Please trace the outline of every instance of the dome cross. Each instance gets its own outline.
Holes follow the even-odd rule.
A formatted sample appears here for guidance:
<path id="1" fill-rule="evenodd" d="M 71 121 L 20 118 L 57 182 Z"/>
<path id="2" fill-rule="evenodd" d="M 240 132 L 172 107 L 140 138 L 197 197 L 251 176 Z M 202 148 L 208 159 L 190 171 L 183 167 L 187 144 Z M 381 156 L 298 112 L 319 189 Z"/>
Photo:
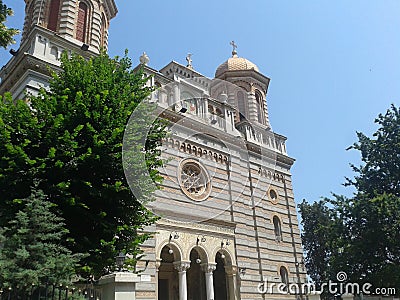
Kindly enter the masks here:
<path id="1" fill-rule="evenodd" d="M 237 46 L 233 40 L 230 42 L 230 45 L 233 47 L 232 54 L 233 57 L 237 55 L 237 50 L 236 52 Z"/>

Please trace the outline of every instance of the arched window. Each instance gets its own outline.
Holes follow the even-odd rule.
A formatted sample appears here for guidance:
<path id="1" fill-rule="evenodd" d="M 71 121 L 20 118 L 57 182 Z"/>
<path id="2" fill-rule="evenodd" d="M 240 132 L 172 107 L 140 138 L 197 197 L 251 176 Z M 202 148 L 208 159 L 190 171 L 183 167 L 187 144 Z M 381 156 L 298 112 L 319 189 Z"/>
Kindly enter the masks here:
<path id="1" fill-rule="evenodd" d="M 56 46 L 52 46 L 54 47 L 51 47 L 50 51 L 50 55 L 54 58 L 52 59 L 58 59 L 59 54 L 58 54 L 59 52 L 57 47 Z"/>
<path id="2" fill-rule="evenodd" d="M 76 39 L 82 42 L 86 42 L 87 25 L 88 13 L 88 8 L 87 4 L 83 2 L 79 2 L 78 16 L 76 32 Z"/>
<path id="3" fill-rule="evenodd" d="M 286 285 L 285 289 L 286 291 L 289 284 L 288 272 L 286 268 L 283 266 L 281 266 L 279 271 L 281 279 L 281 282 Z"/>
<path id="4" fill-rule="evenodd" d="M 282 235 L 281 224 L 280 219 L 276 216 L 273 217 L 274 230 L 276 241 L 278 241 L 278 242 L 282 241 Z"/>
<path id="5" fill-rule="evenodd" d="M 258 122 L 261 123 L 263 123 L 263 102 L 261 93 L 258 91 L 255 92 L 255 93 L 257 109 Z"/>
<path id="6" fill-rule="evenodd" d="M 50 30 L 55 31 L 57 30 L 58 20 L 60 13 L 59 14 L 60 6 L 60 0 L 51 0 L 49 10 L 49 15 L 48 19 L 47 28 Z"/>
<path id="7" fill-rule="evenodd" d="M 106 23 L 106 19 L 104 15 L 105 14 L 102 14 L 101 23 L 101 41 L 100 45 L 101 47 L 105 47 L 105 45 L 106 37 L 105 37 L 107 24 Z"/>
<path id="8" fill-rule="evenodd" d="M 240 121 L 242 121 L 246 119 L 245 116 L 246 115 L 245 112 L 246 108 L 245 107 L 244 93 L 241 91 L 240 90 L 237 94 L 238 105 L 239 115 Z"/>

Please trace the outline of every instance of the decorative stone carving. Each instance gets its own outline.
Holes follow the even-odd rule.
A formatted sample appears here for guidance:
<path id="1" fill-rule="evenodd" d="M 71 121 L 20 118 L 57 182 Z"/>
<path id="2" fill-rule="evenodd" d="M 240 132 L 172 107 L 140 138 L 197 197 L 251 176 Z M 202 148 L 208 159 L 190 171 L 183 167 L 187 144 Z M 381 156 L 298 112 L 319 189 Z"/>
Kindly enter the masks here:
<path id="1" fill-rule="evenodd" d="M 183 272 L 187 271 L 190 267 L 190 261 L 180 261 L 178 262 L 174 262 L 173 264 L 175 269 L 179 272 Z"/>
<path id="2" fill-rule="evenodd" d="M 206 199 L 210 195 L 211 189 L 211 183 L 210 178 L 207 171 L 203 165 L 199 162 L 192 159 L 188 159 L 184 160 L 178 168 L 178 181 L 180 185 L 183 192 L 190 198 L 196 201 L 201 201 Z"/>
<path id="3" fill-rule="evenodd" d="M 235 246 L 233 242 L 230 242 L 229 245 L 225 245 L 221 249 L 221 242 L 224 241 L 233 239 L 233 228 L 229 228 L 215 227 L 208 224 L 186 223 L 173 222 L 168 220 L 159 220 L 157 226 L 158 228 L 156 238 L 156 260 L 161 258 L 162 249 L 167 245 L 170 249 L 172 245 L 176 262 L 181 261 L 190 261 L 190 253 L 193 248 L 197 249 L 201 255 L 201 259 L 204 264 L 214 264 L 216 254 L 222 250 L 226 257 L 226 263 L 230 265 L 236 265 Z M 170 240 L 170 234 L 175 231 L 179 233 L 179 239 Z M 200 243 L 196 242 L 199 235 L 205 236 L 206 240 Z M 176 226 L 177 224 L 181 224 L 181 226 Z"/>
<path id="4" fill-rule="evenodd" d="M 279 181 L 284 182 L 284 179 L 285 175 L 278 172 L 272 171 L 265 168 L 264 168 L 260 165 L 258 170 L 258 174 L 264 177 L 275 180 L 275 181 Z"/>
<path id="5" fill-rule="evenodd" d="M 216 263 L 203 263 L 205 264 L 201 264 L 201 268 L 203 272 L 208 273 L 210 273 L 216 270 Z"/>
<path id="6" fill-rule="evenodd" d="M 169 138 L 165 138 L 167 139 L 163 139 L 163 143 L 165 143 L 167 147 L 178 149 L 179 151 L 187 153 L 197 157 L 201 157 L 223 164 L 228 164 L 229 161 L 228 156 L 209 149 L 202 148 L 202 146 L 193 144 L 194 143 L 188 143 L 187 141 L 183 142 L 179 139 Z"/>
<path id="7" fill-rule="evenodd" d="M 139 61 L 140 59 L 140 64 L 145 65 L 147 65 L 148 64 L 150 60 L 147 54 L 145 53 L 147 52 L 143 52 L 142 56 L 141 54 Z"/>
<path id="8" fill-rule="evenodd" d="M 190 223 L 174 221 L 166 219 L 162 219 L 157 222 L 160 225 L 164 225 L 169 227 L 173 226 L 176 228 L 180 227 L 183 228 L 189 229 L 193 229 L 193 232 L 200 230 L 203 231 L 211 232 L 215 234 L 219 234 L 234 236 L 234 229 L 232 228 L 225 227 L 207 224 L 194 223 Z"/>

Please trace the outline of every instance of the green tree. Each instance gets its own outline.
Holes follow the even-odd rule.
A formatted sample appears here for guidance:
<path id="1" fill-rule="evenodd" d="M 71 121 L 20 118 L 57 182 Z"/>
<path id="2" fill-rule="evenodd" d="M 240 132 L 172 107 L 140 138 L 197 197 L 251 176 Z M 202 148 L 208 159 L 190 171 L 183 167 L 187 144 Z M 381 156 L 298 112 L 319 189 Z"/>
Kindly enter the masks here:
<path id="1" fill-rule="evenodd" d="M 65 239 L 68 232 L 64 227 L 64 220 L 52 212 L 53 205 L 46 197 L 42 191 L 33 189 L 32 194 L 27 198 L 22 200 L 22 209 L 16 213 L 15 217 L 0 232 L 0 282 L 3 287 L 10 287 L 14 288 L 18 287 L 20 291 L 30 290 L 32 285 L 57 284 L 69 284 L 75 272 L 75 268 L 80 258 L 80 255 L 72 255 L 70 250 L 69 250 L 61 244 Z"/>
<path id="2" fill-rule="evenodd" d="M 308 271 L 312 279 L 316 281 L 320 278 L 334 279 L 337 272 L 342 271 L 347 273 L 349 281 L 361 283 L 367 282 L 371 283 L 376 287 L 400 287 L 400 144 L 400 110 L 393 105 L 385 114 L 380 114 L 375 121 L 379 127 L 372 139 L 361 133 L 357 133 L 359 141 L 349 148 L 360 151 L 363 164 L 359 166 L 351 165 L 356 174 L 353 180 L 347 179 L 347 185 L 353 185 L 356 189 L 354 196 L 349 198 L 340 195 L 312 204 L 303 201 L 299 206 L 302 218 L 303 230 L 302 239 L 307 256 L 306 261 L 311 262 L 308 266 Z"/>
<path id="3" fill-rule="evenodd" d="M 131 69 L 131 60 L 127 57 L 111 59 L 104 52 L 88 60 L 74 54 L 70 59 L 65 53 L 62 58 L 61 72 L 53 76 L 49 91 L 42 90 L 37 97 L 31 97 L 29 105 L 20 100 L 15 103 L 6 95 L 0 106 L 0 194 L 3 201 L 0 201 L 0 222 L 8 219 L 7 212 L 15 211 L 16 207 L 14 199 L 22 199 L 29 191 L 29 187 L 35 179 L 40 179 L 40 187 L 56 205 L 65 220 L 69 235 L 74 242 L 70 249 L 75 253 L 85 253 L 89 254 L 83 261 L 82 272 L 89 272 L 98 276 L 113 268 L 115 257 L 121 251 L 131 254 L 135 258 L 140 252 L 140 246 L 150 235 L 140 233 L 142 228 L 154 222 L 156 218 L 141 204 L 146 200 L 151 200 L 154 189 L 153 181 L 158 183 L 161 179 L 157 169 L 162 163 L 159 157 L 159 146 L 164 135 L 164 124 L 156 121 L 152 128 L 142 128 L 136 131 L 135 139 L 139 139 L 150 131 L 146 144 L 146 149 L 133 147 L 132 155 L 128 156 L 131 165 L 137 167 L 136 172 L 143 173 L 140 154 L 145 153 L 145 168 L 151 172 L 148 180 L 141 180 L 146 174 L 131 184 L 140 186 L 143 193 L 139 195 L 133 195 L 126 180 L 122 160 L 123 137 L 126 125 L 131 114 L 145 98 L 149 96 L 151 89 L 145 85 L 148 79 L 141 71 L 135 72 Z M 154 104 L 148 104 L 140 119 L 149 119 L 155 108 Z"/>
<path id="4" fill-rule="evenodd" d="M 299 205 L 299 211 L 302 217 L 303 234 L 301 235 L 304 248 L 304 251 L 308 254 L 305 258 L 305 266 L 311 279 L 319 286 L 324 282 L 326 282 L 329 277 L 327 273 L 327 265 L 328 265 L 331 252 L 329 244 L 331 237 L 329 236 L 330 230 L 329 230 L 333 223 L 331 216 L 332 213 L 326 204 L 326 201 L 322 200 L 318 202 L 310 203 L 304 200 Z"/>
<path id="5" fill-rule="evenodd" d="M 400 196 L 400 159 L 399 155 L 400 151 L 400 109 L 392 105 L 385 114 L 380 114 L 374 122 L 379 125 L 378 130 L 374 133 L 372 139 L 358 131 L 358 142 L 353 144 L 349 149 L 354 149 L 360 151 L 362 161 L 363 165 L 359 167 L 352 165 L 353 170 L 357 173 L 354 180 L 347 179 L 347 184 L 355 186 L 358 193 L 362 193 L 371 197 L 377 194 L 392 194 L 396 196 Z"/>
<path id="6" fill-rule="evenodd" d="M 341 256 L 336 258 L 337 261 L 332 261 L 332 265 L 336 267 L 336 272 L 340 268 L 346 272 L 349 278 L 355 282 L 368 282 L 373 284 L 377 287 L 400 287 L 400 198 L 392 194 L 383 193 L 370 197 L 363 194 L 359 194 L 346 203 L 337 203 L 337 209 L 342 209 L 343 223 L 347 234 L 339 236 L 336 240 L 341 246 L 343 250 Z"/>
<path id="7" fill-rule="evenodd" d="M 19 30 L 12 28 L 8 28 L 5 24 L 7 17 L 13 15 L 13 11 L 4 4 L 2 0 L 0 0 L 0 47 L 6 48 L 11 44 L 15 43 L 14 36 L 19 33 Z"/>

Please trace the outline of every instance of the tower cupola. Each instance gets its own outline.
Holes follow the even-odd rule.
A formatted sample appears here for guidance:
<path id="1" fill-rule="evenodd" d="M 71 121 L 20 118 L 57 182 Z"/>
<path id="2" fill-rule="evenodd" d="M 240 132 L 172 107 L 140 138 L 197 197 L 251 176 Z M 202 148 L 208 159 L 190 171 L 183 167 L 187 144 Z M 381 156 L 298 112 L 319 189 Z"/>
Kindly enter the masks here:
<path id="1" fill-rule="evenodd" d="M 262 74 L 256 64 L 245 58 L 239 57 L 236 50 L 236 45 L 233 41 L 230 43 L 233 47 L 232 56 L 218 67 L 215 73 L 215 78 L 227 81 L 234 84 L 240 88 L 236 90 L 228 91 L 228 97 L 230 104 L 236 107 L 236 115 L 235 119 L 238 123 L 245 120 L 265 126 L 270 127 L 268 113 L 266 98 L 270 79 Z"/>
<path id="2" fill-rule="evenodd" d="M 114 0 L 25 0 L 26 6 L 24 27 L 21 44 L 26 39 L 34 26 L 37 25 L 55 33 L 61 37 L 78 44 L 85 44 L 89 46 L 93 52 L 98 52 L 102 48 L 107 49 L 108 43 L 108 31 L 110 20 L 116 16 L 117 10 Z"/>

